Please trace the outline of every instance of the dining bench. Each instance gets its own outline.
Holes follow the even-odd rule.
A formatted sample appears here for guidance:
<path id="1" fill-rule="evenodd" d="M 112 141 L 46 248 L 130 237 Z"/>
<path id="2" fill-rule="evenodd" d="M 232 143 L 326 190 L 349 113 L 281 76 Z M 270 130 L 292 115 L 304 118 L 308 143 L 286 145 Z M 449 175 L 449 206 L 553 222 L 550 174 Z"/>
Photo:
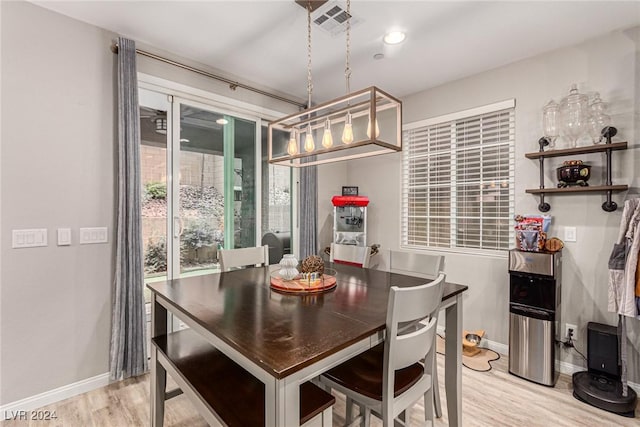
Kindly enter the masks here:
<path id="1" fill-rule="evenodd" d="M 265 426 L 265 386 L 262 382 L 215 348 L 196 333 L 188 329 L 153 338 L 152 342 L 158 351 L 158 362 L 162 365 L 184 393 L 189 395 L 190 401 L 195 403 L 201 413 L 211 425 L 214 420 L 216 425 L 239 426 Z M 300 425 L 305 427 L 320 426 L 332 426 L 332 407 L 335 402 L 335 397 L 310 382 L 300 384 Z M 165 399 L 180 394 L 173 392 L 166 395 Z"/>

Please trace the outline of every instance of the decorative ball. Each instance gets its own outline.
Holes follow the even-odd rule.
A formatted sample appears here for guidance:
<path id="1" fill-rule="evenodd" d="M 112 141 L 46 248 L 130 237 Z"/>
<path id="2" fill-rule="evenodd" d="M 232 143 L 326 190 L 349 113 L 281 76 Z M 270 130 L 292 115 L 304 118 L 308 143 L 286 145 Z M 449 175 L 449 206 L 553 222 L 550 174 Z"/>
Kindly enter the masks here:
<path id="1" fill-rule="evenodd" d="M 304 273 L 311 273 L 318 272 L 321 276 L 324 272 L 324 263 L 321 257 L 313 255 L 306 258 L 302 261 L 301 270 Z"/>

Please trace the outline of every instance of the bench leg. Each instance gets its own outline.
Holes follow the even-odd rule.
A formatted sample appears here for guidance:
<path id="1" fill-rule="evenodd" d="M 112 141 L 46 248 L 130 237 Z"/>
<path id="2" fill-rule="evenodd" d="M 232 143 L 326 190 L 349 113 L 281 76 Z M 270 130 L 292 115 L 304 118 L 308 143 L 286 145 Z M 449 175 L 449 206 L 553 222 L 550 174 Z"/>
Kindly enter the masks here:
<path id="1" fill-rule="evenodd" d="M 157 349 L 154 347 L 151 353 L 151 392 L 150 401 L 151 407 L 150 409 L 151 427 L 163 427 L 166 387 L 166 371 L 158 361 L 157 358 Z"/>

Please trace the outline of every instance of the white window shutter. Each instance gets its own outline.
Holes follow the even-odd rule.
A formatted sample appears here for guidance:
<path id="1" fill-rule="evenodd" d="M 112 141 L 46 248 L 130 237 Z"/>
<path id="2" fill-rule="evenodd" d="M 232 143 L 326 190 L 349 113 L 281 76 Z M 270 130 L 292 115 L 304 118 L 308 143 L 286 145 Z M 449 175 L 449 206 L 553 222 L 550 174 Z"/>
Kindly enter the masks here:
<path id="1" fill-rule="evenodd" d="M 515 114 L 514 107 L 438 123 L 411 128 L 403 132 L 403 184 L 402 245 L 406 247 L 423 248 L 463 248 L 495 250 L 507 250 L 513 237 L 511 223 L 514 212 L 514 178 Z"/>

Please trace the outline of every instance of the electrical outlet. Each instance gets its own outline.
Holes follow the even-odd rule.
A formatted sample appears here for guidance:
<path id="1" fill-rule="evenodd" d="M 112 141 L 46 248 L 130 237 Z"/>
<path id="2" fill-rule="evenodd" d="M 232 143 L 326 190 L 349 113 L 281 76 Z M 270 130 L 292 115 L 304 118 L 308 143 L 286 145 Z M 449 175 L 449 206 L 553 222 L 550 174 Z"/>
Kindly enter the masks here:
<path id="1" fill-rule="evenodd" d="M 574 342 L 578 340 L 577 330 L 577 326 L 573 324 L 570 324 L 566 323 L 565 326 L 565 330 L 564 339 L 568 339 L 570 330 L 572 331 L 571 340 Z"/>

